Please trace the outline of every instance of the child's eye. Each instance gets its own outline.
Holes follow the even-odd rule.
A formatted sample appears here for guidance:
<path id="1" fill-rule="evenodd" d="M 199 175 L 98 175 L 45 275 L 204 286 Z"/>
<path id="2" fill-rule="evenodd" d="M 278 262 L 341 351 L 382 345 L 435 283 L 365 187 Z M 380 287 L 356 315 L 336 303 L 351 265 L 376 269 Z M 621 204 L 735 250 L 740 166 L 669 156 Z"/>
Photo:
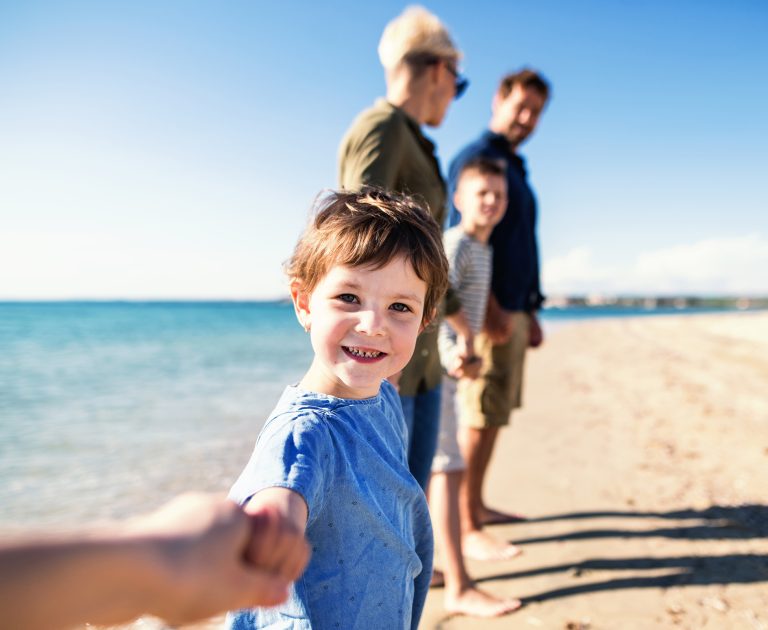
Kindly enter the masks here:
<path id="1" fill-rule="evenodd" d="M 405 304 L 401 303 L 393 303 L 390 307 L 391 309 L 396 311 L 405 313 L 406 312 L 411 312 L 411 308 Z"/>
<path id="2" fill-rule="evenodd" d="M 341 294 L 336 298 L 345 303 L 352 304 L 357 303 L 358 300 L 356 296 L 352 294 L 344 293 L 346 294 Z"/>

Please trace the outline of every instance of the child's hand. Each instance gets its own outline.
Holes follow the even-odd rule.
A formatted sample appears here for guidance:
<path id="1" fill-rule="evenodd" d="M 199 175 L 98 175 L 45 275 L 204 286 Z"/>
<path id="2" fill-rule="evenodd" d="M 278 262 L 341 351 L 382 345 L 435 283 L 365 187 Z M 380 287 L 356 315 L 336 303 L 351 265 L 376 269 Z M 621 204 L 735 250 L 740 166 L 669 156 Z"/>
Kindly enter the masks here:
<path id="1" fill-rule="evenodd" d="M 464 335 L 458 334 L 456 340 L 456 349 L 457 353 L 452 367 L 448 370 L 448 374 L 453 377 L 458 379 L 465 378 L 475 379 L 479 375 L 482 364 L 482 360 L 474 353 L 474 337 L 470 335 Z"/>
<path id="2" fill-rule="evenodd" d="M 482 366 L 482 359 L 475 355 L 463 359 L 460 371 L 461 371 L 460 378 L 476 379 L 480 374 Z"/>
<path id="3" fill-rule="evenodd" d="M 308 552 L 301 536 L 291 538 L 295 548 L 286 554 L 290 560 L 290 569 L 284 574 L 245 560 L 252 548 L 260 546 L 260 537 L 268 538 L 276 546 L 278 524 L 255 527 L 250 517 L 235 503 L 213 495 L 190 494 L 176 499 L 151 515 L 135 520 L 128 532 L 130 536 L 148 540 L 162 570 L 163 581 L 156 585 L 160 595 L 156 604 L 147 607 L 147 611 L 173 624 L 180 624 L 205 618 L 228 609 L 258 606 L 275 606 L 287 598 L 289 582 L 304 565 Z M 280 538 L 280 550 L 286 543 Z"/>
<path id="4" fill-rule="evenodd" d="M 245 554 L 246 560 L 254 566 L 279 576 L 289 582 L 297 579 L 303 571 L 310 557 L 309 547 L 302 533 L 289 519 L 282 515 L 275 505 L 264 505 L 249 514 L 252 527 L 251 539 Z"/>

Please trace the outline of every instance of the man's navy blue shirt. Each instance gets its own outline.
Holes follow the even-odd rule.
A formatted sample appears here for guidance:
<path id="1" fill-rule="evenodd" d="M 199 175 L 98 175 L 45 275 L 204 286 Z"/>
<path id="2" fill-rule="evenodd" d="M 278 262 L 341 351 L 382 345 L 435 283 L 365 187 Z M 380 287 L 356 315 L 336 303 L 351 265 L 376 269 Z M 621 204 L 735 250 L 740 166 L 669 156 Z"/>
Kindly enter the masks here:
<path id="1" fill-rule="evenodd" d="M 503 309 L 511 311 L 533 311 L 540 308 L 544 298 L 540 290 L 538 249 L 536 235 L 536 202 L 533 192 L 528 184 L 524 159 L 511 151 L 506 137 L 487 130 L 475 141 L 466 146 L 452 161 L 449 168 L 450 208 L 448 219 L 448 228 L 460 223 L 460 214 L 453 203 L 453 195 L 462 165 L 473 158 L 484 157 L 505 162 L 508 191 L 508 206 L 504 216 L 494 229 L 489 241 L 493 249 L 493 263 L 491 291 Z"/>

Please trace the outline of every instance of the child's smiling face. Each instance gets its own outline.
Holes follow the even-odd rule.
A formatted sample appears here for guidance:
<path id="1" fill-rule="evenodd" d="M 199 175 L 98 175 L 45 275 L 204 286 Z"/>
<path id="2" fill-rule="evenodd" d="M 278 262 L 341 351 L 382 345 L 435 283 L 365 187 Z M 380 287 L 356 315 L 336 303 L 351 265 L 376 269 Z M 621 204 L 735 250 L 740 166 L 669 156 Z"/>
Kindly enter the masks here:
<path id="1" fill-rule="evenodd" d="M 297 283 L 292 286 L 292 294 L 299 319 L 309 329 L 315 357 L 301 384 L 306 389 L 342 398 L 363 399 L 378 394 L 381 380 L 399 372 L 410 360 L 422 323 L 426 284 L 416 274 L 410 262 L 400 255 L 378 269 L 363 266 L 353 267 L 342 265 L 332 266 L 308 296 Z"/>

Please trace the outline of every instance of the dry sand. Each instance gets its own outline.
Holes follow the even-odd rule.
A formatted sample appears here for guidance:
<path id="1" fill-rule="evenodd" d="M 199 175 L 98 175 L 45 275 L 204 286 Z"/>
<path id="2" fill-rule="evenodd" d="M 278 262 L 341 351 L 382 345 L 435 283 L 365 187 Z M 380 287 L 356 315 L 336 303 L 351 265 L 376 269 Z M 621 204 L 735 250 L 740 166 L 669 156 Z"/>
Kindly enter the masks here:
<path id="1" fill-rule="evenodd" d="M 495 534 L 523 547 L 522 557 L 499 563 L 469 562 L 469 569 L 483 587 L 495 593 L 523 598 L 523 609 L 495 621 L 446 616 L 442 609 L 442 589 L 431 590 L 421 629 L 505 628 L 588 629 L 705 628 L 768 629 L 768 313 L 731 314 L 627 319 L 577 324 L 557 330 L 540 350 L 529 353 L 524 409 L 514 415 L 512 427 L 502 432 L 489 474 L 487 493 L 490 505 L 528 514 L 530 522 L 489 528 Z"/>

